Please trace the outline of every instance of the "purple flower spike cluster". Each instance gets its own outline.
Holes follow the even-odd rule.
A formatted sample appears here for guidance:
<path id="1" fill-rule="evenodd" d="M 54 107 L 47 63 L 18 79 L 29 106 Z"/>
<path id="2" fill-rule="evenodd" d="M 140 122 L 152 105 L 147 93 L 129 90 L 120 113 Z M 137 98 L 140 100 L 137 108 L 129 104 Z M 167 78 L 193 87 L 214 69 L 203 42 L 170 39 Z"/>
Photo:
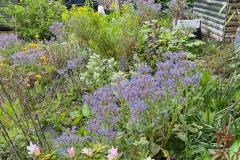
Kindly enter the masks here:
<path id="1" fill-rule="evenodd" d="M 54 150 L 55 148 L 57 152 L 61 155 L 67 155 L 68 151 L 68 150 L 70 147 L 78 145 L 83 143 L 88 140 L 90 139 L 87 137 L 79 137 L 76 133 L 76 128 L 74 127 L 70 130 L 65 132 L 64 131 L 60 137 L 53 139 L 54 145 Z"/>
<path id="2" fill-rule="evenodd" d="M 40 64 L 40 59 L 43 55 L 43 51 L 41 50 L 35 49 L 31 49 L 26 52 L 18 52 L 12 55 L 11 58 L 13 59 L 13 63 L 14 65 L 29 64 Z"/>
<path id="3" fill-rule="evenodd" d="M 94 118 L 88 122 L 88 130 L 93 133 L 100 136 L 104 136 L 110 140 L 116 136 L 116 132 L 118 128 L 119 123 L 123 117 L 129 116 L 128 123 L 133 124 L 136 122 L 143 120 L 144 116 L 140 116 L 148 109 L 148 102 L 154 103 L 158 102 L 163 101 L 165 97 L 170 97 L 175 98 L 176 94 L 181 94 L 182 89 L 185 89 L 190 86 L 199 83 L 200 77 L 198 74 L 194 74 L 193 71 L 196 67 L 195 63 L 188 60 L 185 53 L 168 53 L 164 55 L 166 61 L 162 62 L 159 62 L 157 66 L 157 70 L 154 75 L 152 69 L 146 65 L 140 65 L 135 75 L 132 76 L 130 80 L 123 81 L 119 81 L 119 83 L 99 89 L 91 95 L 87 95 L 84 97 L 85 101 L 89 106 L 94 114 Z"/>
<path id="4" fill-rule="evenodd" d="M 110 140 L 115 137 L 115 132 L 114 130 L 115 126 L 119 120 L 119 113 L 118 115 L 119 108 L 117 104 L 118 97 L 115 94 L 115 87 L 111 86 L 106 86 L 108 87 L 101 88 L 96 91 L 93 95 L 86 95 L 84 98 L 86 102 L 91 108 L 92 112 L 95 114 L 95 118 L 89 121 L 88 124 L 88 130 L 98 135 L 105 136 L 109 138 Z M 105 126 L 107 127 L 102 127 Z"/>
<path id="5" fill-rule="evenodd" d="M 63 24 L 64 26 L 63 22 L 53 22 L 51 26 L 49 28 L 50 33 L 51 32 L 56 36 L 57 40 L 61 40 L 62 36 L 62 32 L 63 34 L 62 30 Z"/>
<path id="6" fill-rule="evenodd" d="M 10 46 L 14 44 L 14 42 L 15 44 L 17 40 L 17 36 L 14 34 L 0 34 L 0 49 L 2 49 L 8 46 Z"/>
<path id="7" fill-rule="evenodd" d="M 66 76 L 68 71 L 69 70 L 73 70 L 79 67 L 79 66 L 82 62 L 83 64 L 84 58 L 83 56 L 79 56 L 79 57 L 72 59 L 68 60 L 66 66 L 66 68 L 61 68 L 57 70 L 57 73 L 62 76 Z"/>

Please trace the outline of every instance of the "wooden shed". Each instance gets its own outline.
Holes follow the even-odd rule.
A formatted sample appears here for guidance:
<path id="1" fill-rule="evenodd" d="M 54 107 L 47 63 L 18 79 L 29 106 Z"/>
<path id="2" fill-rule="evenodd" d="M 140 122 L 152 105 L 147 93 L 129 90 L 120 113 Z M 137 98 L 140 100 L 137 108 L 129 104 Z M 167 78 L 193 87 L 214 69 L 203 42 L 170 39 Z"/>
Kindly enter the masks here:
<path id="1" fill-rule="evenodd" d="M 235 37 L 236 31 L 237 29 L 240 25 L 238 22 L 237 17 L 235 17 L 227 24 L 225 23 L 229 20 L 228 19 L 232 14 L 238 7 L 240 10 L 240 0 L 196 0 L 193 11 L 195 16 L 201 19 L 202 31 L 206 35 L 219 41 L 229 40 L 233 40 Z M 223 7 L 225 3 L 229 3 L 229 7 L 227 7 L 219 14 L 220 11 Z M 231 6 L 231 9 L 228 8 Z"/>

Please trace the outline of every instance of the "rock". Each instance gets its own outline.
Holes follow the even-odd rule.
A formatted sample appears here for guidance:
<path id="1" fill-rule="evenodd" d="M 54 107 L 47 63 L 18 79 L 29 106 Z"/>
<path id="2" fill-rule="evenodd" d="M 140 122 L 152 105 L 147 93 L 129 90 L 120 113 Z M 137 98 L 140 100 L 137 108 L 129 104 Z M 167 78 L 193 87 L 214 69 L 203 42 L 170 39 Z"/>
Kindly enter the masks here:
<path id="1" fill-rule="evenodd" d="M 179 27 L 190 28 L 194 30 L 195 31 L 194 34 L 195 34 L 197 39 L 201 39 L 202 38 L 201 33 L 201 20 L 199 19 L 195 19 L 193 20 L 179 20 L 177 21 L 177 25 L 175 26 Z"/>
<path id="2" fill-rule="evenodd" d="M 177 22 L 177 26 L 180 27 L 188 27 L 193 29 L 197 29 L 201 28 L 201 20 L 199 19 L 195 19 L 193 20 L 178 20 Z"/>

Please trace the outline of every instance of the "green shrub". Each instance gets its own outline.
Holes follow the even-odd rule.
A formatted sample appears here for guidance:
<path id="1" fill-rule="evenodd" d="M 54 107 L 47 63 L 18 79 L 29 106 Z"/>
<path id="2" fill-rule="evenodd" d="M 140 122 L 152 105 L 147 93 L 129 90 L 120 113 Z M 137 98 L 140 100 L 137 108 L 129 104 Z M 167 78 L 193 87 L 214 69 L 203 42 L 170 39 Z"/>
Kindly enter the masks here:
<path id="1" fill-rule="evenodd" d="M 162 55 L 167 52 L 177 52 L 182 51 L 189 52 L 188 56 L 190 57 L 194 56 L 200 52 L 201 52 L 201 47 L 203 46 L 204 42 L 197 40 L 193 39 L 194 37 L 191 30 L 182 28 L 170 28 L 169 26 L 165 27 L 165 22 L 166 20 L 157 21 L 157 20 L 146 21 L 145 23 L 141 29 L 139 39 L 138 54 L 140 58 L 142 61 L 146 61 L 152 66 L 160 59 L 162 59 Z"/>
<path id="2" fill-rule="evenodd" d="M 52 22 L 60 20 L 61 14 L 64 10 L 66 10 L 64 6 L 62 5 L 60 0 L 55 1 L 41 0 L 22 0 L 21 2 L 15 5 L 9 2 L 6 7 L 2 7 L 0 10 L 4 13 L 5 13 L 11 16 L 12 18 L 9 25 L 19 32 L 20 35 L 24 38 L 28 40 L 31 39 L 49 39 L 51 35 L 51 32 L 49 31 L 49 27 L 52 23 Z"/>
<path id="3" fill-rule="evenodd" d="M 80 44 L 87 46 L 93 49 L 97 53 L 103 56 L 108 57 L 113 57 L 118 58 L 124 55 L 129 55 L 134 47 L 135 47 L 138 34 L 138 17 L 133 13 L 133 9 L 130 5 L 123 8 L 121 15 L 119 12 L 115 12 L 108 15 L 103 15 L 93 12 L 91 8 L 85 7 L 77 8 L 73 8 L 70 13 L 63 14 L 63 18 L 67 23 L 69 33 L 74 36 L 78 39 Z"/>

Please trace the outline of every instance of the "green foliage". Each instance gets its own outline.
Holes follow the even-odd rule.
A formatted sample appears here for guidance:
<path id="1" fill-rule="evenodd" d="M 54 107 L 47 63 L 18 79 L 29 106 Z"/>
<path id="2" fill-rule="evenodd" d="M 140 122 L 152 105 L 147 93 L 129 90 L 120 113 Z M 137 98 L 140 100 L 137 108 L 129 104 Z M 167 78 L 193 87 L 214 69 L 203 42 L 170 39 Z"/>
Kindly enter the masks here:
<path id="1" fill-rule="evenodd" d="M 237 46 L 235 50 L 234 55 L 233 55 L 231 63 L 230 62 L 229 66 L 234 72 L 234 79 L 239 80 L 240 76 L 240 68 L 239 70 L 240 66 L 240 61 L 239 63 L 240 59 L 240 46 Z"/>
<path id="2" fill-rule="evenodd" d="M 64 13 L 62 16 L 65 21 L 66 21 L 68 30 L 70 35 L 73 34 L 76 39 L 78 39 L 80 44 L 87 46 L 93 49 L 97 53 L 103 56 L 108 57 L 113 57 L 118 58 L 124 55 L 129 55 L 135 46 L 138 33 L 138 17 L 134 15 L 132 6 L 128 6 L 123 8 L 122 13 L 117 12 L 111 13 L 108 15 L 103 15 L 93 12 L 90 8 L 86 7 L 81 8 L 72 8 L 71 13 Z"/>
<path id="3" fill-rule="evenodd" d="M 65 10 L 66 10 L 64 6 L 62 5 L 60 0 L 56 1 L 40 0 L 22 0 L 21 2 L 15 5 L 10 2 L 8 2 L 6 7 L 4 7 L 0 8 L 1 11 L 6 14 L 12 17 L 11 21 L 6 24 L 9 25 L 15 29 L 23 38 L 28 40 L 33 39 L 48 39 L 51 37 L 51 33 L 49 31 L 49 26 L 55 21 L 59 21 L 61 18 L 61 13 Z"/>
<path id="4" fill-rule="evenodd" d="M 207 70 L 211 72 L 216 75 L 220 75 L 226 77 L 230 77 L 234 70 L 234 68 L 231 68 L 232 64 L 233 64 L 238 61 L 234 61 L 234 49 L 232 45 L 233 44 L 221 44 L 218 42 L 212 40 L 208 40 L 206 43 L 205 47 L 203 49 L 203 58 L 202 56 L 199 60 L 199 68 L 201 68 L 203 70 Z"/>
<path id="5" fill-rule="evenodd" d="M 162 55 L 167 52 L 175 52 L 184 51 L 189 52 L 189 56 L 190 58 L 194 57 L 198 54 L 201 53 L 201 50 L 204 44 L 204 42 L 198 40 L 194 40 L 194 35 L 193 35 L 191 30 L 182 28 L 175 28 L 165 27 L 166 24 L 164 20 L 159 21 L 155 20 L 151 20 L 153 21 L 147 21 L 143 26 L 140 32 L 139 41 L 138 53 L 140 58 L 143 61 L 147 61 L 152 67 L 158 61 L 162 59 Z"/>
<path id="6" fill-rule="evenodd" d="M 114 76 L 117 72 L 117 62 L 113 59 L 115 58 L 107 59 L 102 59 L 101 56 L 98 55 L 94 53 L 93 54 L 89 56 L 89 60 L 86 66 L 86 68 L 85 72 L 81 73 L 80 74 L 80 78 L 87 87 L 89 90 L 93 91 L 107 84 L 111 83 L 111 81 Z"/>

